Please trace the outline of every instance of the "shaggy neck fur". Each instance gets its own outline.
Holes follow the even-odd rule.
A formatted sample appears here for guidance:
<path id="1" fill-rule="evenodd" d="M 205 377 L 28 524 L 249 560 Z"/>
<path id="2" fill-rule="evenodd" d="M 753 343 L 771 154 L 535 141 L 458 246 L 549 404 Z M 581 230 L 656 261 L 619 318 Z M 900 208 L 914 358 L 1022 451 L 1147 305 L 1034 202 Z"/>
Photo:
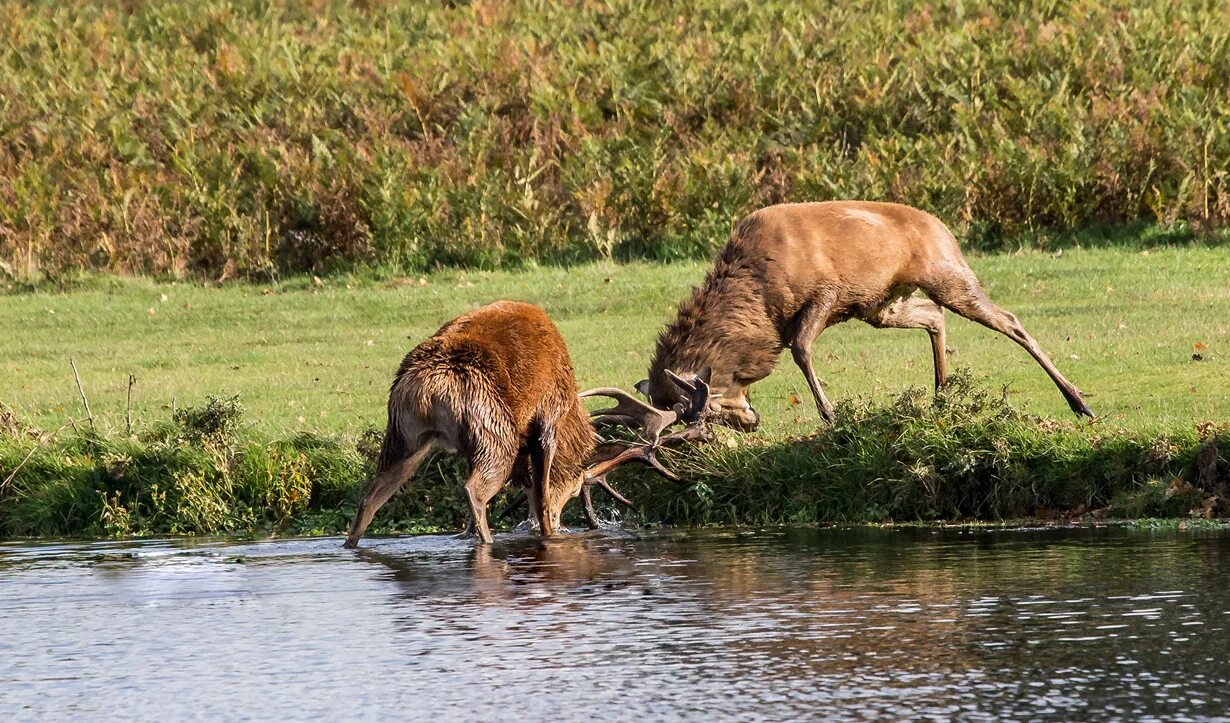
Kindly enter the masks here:
<path id="1" fill-rule="evenodd" d="M 660 335 L 649 372 L 651 383 L 655 389 L 669 389 L 670 385 L 664 373 L 667 368 L 677 373 L 698 371 L 707 366 L 712 367 L 714 388 L 724 388 L 731 384 L 744 385 L 767 376 L 775 366 L 782 348 L 781 335 L 766 310 L 763 282 L 763 258 L 755 258 L 746 252 L 742 240 L 754 231 L 754 223 L 744 222 L 737 227 L 730 241 L 717 257 L 713 266 L 700 287 L 694 287 L 690 298 L 681 303 L 676 319 Z"/>

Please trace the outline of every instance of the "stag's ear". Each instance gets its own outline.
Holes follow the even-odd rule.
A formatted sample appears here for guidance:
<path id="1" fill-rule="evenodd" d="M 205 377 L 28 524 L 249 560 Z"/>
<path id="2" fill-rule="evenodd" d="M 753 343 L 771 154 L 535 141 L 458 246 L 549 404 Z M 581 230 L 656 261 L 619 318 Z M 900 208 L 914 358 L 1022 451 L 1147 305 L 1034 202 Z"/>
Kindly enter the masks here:
<path id="1" fill-rule="evenodd" d="M 700 381 L 707 385 L 711 383 L 712 369 L 709 365 L 700 370 L 700 372 L 695 376 Z"/>
<path id="2" fill-rule="evenodd" d="M 643 379 L 636 383 L 635 388 L 639 393 L 648 399 L 650 398 L 650 383 L 648 379 Z"/>

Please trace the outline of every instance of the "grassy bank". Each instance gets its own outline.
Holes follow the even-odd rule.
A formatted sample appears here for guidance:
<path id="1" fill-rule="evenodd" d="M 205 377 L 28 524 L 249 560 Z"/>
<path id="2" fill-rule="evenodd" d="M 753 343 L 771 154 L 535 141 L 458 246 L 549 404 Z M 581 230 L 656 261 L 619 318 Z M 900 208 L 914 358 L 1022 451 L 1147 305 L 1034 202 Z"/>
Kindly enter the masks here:
<path id="1" fill-rule="evenodd" d="M 835 426 L 804 437 L 747 436 L 716 429 L 714 442 L 669 453 L 669 462 L 686 481 L 682 485 L 642 472 L 625 473 L 619 484 L 637 503 L 636 520 L 670 524 L 759 524 L 960 520 L 1230 517 L 1230 424 L 1203 423 L 1162 435 L 1084 427 L 1024 414 L 961 371 L 938 397 L 919 389 L 906 390 L 887 405 L 842 401 Z M 344 531 L 363 492 L 380 447 L 375 430 L 360 435 L 320 436 L 306 433 L 271 441 L 237 431 L 243 408 L 233 399 L 210 398 L 204 405 L 177 410 L 170 419 L 133 435 L 99 434 L 87 429 L 50 438 L 10 417 L 0 419 L 0 474 L 17 473 L 0 492 L 0 537 L 27 536 L 255 533 L 336 534 Z M 466 518 L 459 487 L 465 469 L 454 459 L 439 454 L 410 486 L 379 513 L 371 534 L 455 530 Z M 573 504 L 564 521 L 580 525 L 578 506 Z M 506 493 L 495 500 L 493 514 L 511 499 Z M 623 509 L 604 512 L 625 518 Z"/>
<path id="2" fill-rule="evenodd" d="M 1230 9 L 1223 2 L 1111 2 L 966 4 L 961 10 L 914 3 L 691 3 L 686 13 L 653 3 L 268 3 L 255 0 L 195 0 L 191 2 L 95 3 L 5 2 L 0 7 L 0 276 L 25 279 L 80 269 L 268 279 L 287 272 L 362 267 L 402 273 L 451 264 L 493 268 L 532 261 L 703 257 L 728 234 L 732 218 L 775 201 L 863 197 L 912 203 L 941 215 L 969 243 L 987 249 L 1050 244 L 1059 236 L 1103 225 L 1147 224 L 1174 238 L 1213 233 L 1230 222 L 1228 99 Z"/>
<path id="3" fill-rule="evenodd" d="M 71 290 L 0 295 L 0 403 L 0 482 L 30 456 L 0 495 L 0 535 L 186 533 L 252 530 L 335 532 L 343 527 L 365 486 L 389 381 L 403 353 L 453 315 L 496 298 L 519 298 L 542 304 L 557 322 L 569 345 L 582 386 L 631 385 L 643 375 L 654 337 L 704 266 L 681 264 L 594 265 L 527 272 L 447 273 L 383 281 L 368 278 L 300 279 L 279 286 L 166 283 L 114 278 L 87 279 Z M 930 359 L 925 334 L 848 324 L 827 331 L 817 344 L 818 370 L 841 409 L 838 427 L 822 432 L 801 376 L 785 354 L 779 371 L 752 389 L 765 429 L 751 436 L 722 435 L 716 444 L 671 458 L 690 484 L 680 487 L 643 475 L 620 473 L 619 480 L 650 520 L 684 522 L 860 521 L 1014 517 L 1080 509 L 1130 516 L 1199 513 L 1211 494 L 1226 498 L 1226 410 L 1230 408 L 1226 347 L 1230 340 L 1230 249 L 1185 248 L 1129 252 L 1098 250 L 973 257 L 971 261 L 995 300 L 1017 313 L 1068 376 L 1085 390 L 1102 418 L 1094 426 L 1076 426 L 1049 380 L 1019 347 L 980 326 L 950 316 L 952 360 L 976 374 L 933 407 L 930 393 L 908 391 L 930 383 Z M 459 525 L 463 511 L 455 462 L 440 456 L 417 483 L 380 514 L 375 530 L 422 530 Z M 75 361 L 95 420 L 87 422 L 69 360 Z M 1201 467 L 1199 451 L 1218 451 Z"/>

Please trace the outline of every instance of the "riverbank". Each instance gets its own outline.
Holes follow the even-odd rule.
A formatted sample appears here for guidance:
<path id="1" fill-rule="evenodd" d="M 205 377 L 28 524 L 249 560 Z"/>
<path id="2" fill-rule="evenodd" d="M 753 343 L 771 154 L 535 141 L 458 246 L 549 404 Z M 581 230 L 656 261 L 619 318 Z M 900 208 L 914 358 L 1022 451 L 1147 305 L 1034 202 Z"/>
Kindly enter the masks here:
<path id="1" fill-rule="evenodd" d="M 1208 423 L 1159 435 L 1033 416 L 1014 409 L 1006 399 L 959 372 L 940 396 L 920 389 L 907 390 L 887 405 L 856 401 L 839 403 L 837 424 L 807 437 L 745 435 L 717 429 L 712 443 L 664 455 L 684 481 L 676 484 L 645 473 L 626 473 L 617 484 L 637 505 L 634 521 L 686 525 L 733 524 L 792 524 L 1011 519 L 1213 518 L 1230 516 L 1230 425 Z M 336 534 L 344 531 L 370 476 L 380 441 L 374 429 L 356 437 L 301 434 L 286 439 L 264 440 L 237 431 L 242 408 L 234 400 L 213 398 L 203 407 L 177 410 L 172 419 L 134 436 L 98 435 L 83 428 L 40 445 L 47 437 L 13 424 L 0 442 L 0 471 L 20 469 L 0 499 L 0 531 L 5 536 L 110 536 L 247 533 Z M 421 476 L 379 514 L 373 533 L 432 532 L 458 528 L 466 515 L 457 483 L 465 470 L 452 458 L 439 454 Z"/>
<path id="2" fill-rule="evenodd" d="M 455 314 L 495 298 L 519 298 L 542 304 L 562 328 L 582 385 L 614 384 L 629 388 L 643 375 L 654 337 L 705 265 L 586 265 L 519 272 L 447 273 L 389 280 L 365 278 L 299 279 L 275 286 L 168 283 L 103 277 L 66 289 L 0 295 L 1 400 L 8 410 L 0 424 L 0 483 L 22 466 L 0 493 L 0 535 L 110 535 L 255 531 L 333 533 L 342 530 L 366 484 L 389 379 L 403 353 Z M 634 472 L 619 472 L 615 483 L 639 504 L 645 520 L 686 524 L 971 519 L 1080 514 L 1135 517 L 1225 514 L 1227 368 L 1230 249 L 1164 248 L 1140 252 L 1079 250 L 971 257 L 971 263 L 996 301 L 1017 314 L 1102 417 L 1094 424 L 1077 424 L 1041 370 L 1012 342 L 950 314 L 952 362 L 973 371 L 935 405 L 927 386 L 931 373 L 925 334 L 847 324 L 824 333 L 816 347 L 818 369 L 840 411 L 837 427 L 822 430 L 800 375 L 786 357 L 778 371 L 752 390 L 765 427 L 754 435 L 719 434 L 716 443 L 668 458 L 688 482 L 679 486 Z M 459 465 L 441 456 L 417 483 L 383 509 L 372 531 L 425 531 L 459 526 L 465 509 L 454 483 Z M 87 421 L 69 360 L 76 364 L 94 421 Z"/>

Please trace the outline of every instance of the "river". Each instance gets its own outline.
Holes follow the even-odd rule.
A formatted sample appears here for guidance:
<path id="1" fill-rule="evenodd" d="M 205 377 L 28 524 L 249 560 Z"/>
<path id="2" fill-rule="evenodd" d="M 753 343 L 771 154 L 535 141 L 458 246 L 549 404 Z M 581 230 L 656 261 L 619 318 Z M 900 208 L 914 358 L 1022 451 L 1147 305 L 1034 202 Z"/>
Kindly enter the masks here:
<path id="1" fill-rule="evenodd" d="M 1096 528 L 1025 530 L 986 529 L 852 528 L 678 530 L 568 534 L 544 544 L 531 536 L 508 534 L 487 547 L 441 535 L 364 540 L 359 551 L 342 550 L 339 539 L 185 540 L 0 545 L 0 719 L 326 719 L 495 720 L 533 718 L 551 720 L 867 718 L 1196 719 L 1230 716 L 1230 532 Z"/>

